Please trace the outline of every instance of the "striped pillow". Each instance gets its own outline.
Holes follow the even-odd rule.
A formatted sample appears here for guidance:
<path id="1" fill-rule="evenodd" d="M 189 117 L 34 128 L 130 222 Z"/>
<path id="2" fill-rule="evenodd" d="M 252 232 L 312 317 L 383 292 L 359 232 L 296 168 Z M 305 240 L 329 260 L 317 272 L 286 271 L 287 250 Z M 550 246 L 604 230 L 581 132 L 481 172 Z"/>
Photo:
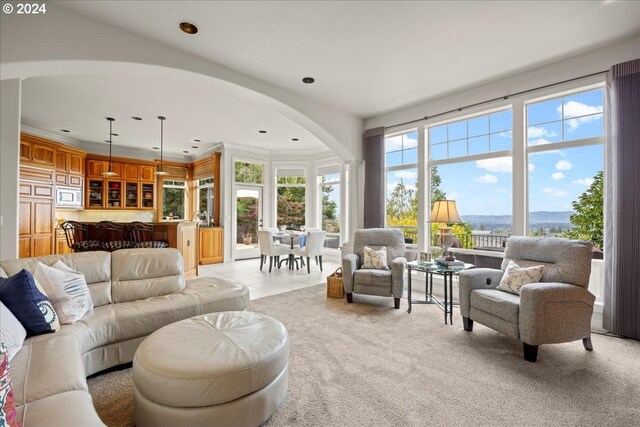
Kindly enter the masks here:
<path id="1" fill-rule="evenodd" d="M 84 274 L 73 270 L 61 261 L 57 261 L 52 267 L 40 263 L 36 269 L 35 276 L 44 289 L 57 313 L 61 324 L 72 324 L 79 320 L 87 313 L 93 311 L 93 304 L 90 293 Z"/>

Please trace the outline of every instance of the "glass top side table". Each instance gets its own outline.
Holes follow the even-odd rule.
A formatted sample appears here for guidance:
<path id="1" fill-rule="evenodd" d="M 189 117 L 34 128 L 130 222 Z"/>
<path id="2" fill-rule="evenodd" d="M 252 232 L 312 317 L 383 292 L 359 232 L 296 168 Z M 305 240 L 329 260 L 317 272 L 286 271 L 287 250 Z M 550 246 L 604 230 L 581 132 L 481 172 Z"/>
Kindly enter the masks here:
<path id="1" fill-rule="evenodd" d="M 437 266 L 435 263 L 421 263 L 418 261 L 406 262 L 406 267 L 408 271 L 408 293 L 407 297 L 408 303 L 408 313 L 411 313 L 413 304 L 434 304 L 444 311 L 444 316 L 445 324 L 452 324 L 453 302 L 453 293 L 452 288 L 453 280 L 453 276 L 464 270 L 474 268 L 473 264 L 465 263 L 463 268 L 454 269 Z M 412 283 L 411 272 L 416 271 L 424 272 L 428 279 L 425 282 L 425 300 L 412 299 Z M 442 302 L 432 294 L 433 286 L 433 274 L 443 276 L 444 280 L 444 298 Z"/>

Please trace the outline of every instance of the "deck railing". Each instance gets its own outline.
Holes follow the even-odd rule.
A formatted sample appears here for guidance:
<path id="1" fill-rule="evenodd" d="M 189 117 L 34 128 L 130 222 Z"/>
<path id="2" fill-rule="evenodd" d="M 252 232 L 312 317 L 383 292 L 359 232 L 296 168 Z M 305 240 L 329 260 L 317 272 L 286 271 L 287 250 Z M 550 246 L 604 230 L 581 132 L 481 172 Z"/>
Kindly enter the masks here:
<path id="1" fill-rule="evenodd" d="M 507 238 L 511 235 L 504 233 L 458 233 L 453 235 L 460 241 L 460 247 L 465 248 L 491 250 L 504 250 Z M 415 245 L 418 243 L 417 232 L 417 227 L 413 226 L 389 226 L 388 228 L 400 229 L 403 233 L 406 243 Z M 439 234 L 437 233 L 431 236 L 431 246 L 437 246 L 440 244 Z"/>

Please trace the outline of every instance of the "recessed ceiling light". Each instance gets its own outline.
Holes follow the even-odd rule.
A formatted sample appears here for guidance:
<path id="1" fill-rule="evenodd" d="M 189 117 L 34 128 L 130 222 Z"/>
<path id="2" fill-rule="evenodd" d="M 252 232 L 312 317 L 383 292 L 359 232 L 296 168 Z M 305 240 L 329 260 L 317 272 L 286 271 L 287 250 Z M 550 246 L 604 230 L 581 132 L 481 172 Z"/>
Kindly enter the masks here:
<path id="1" fill-rule="evenodd" d="M 197 146 L 192 146 L 192 148 L 196 149 L 200 148 Z"/>
<path id="2" fill-rule="evenodd" d="M 183 150 L 183 153 L 189 153 L 189 151 L 185 150 Z"/>
<path id="3" fill-rule="evenodd" d="M 61 132 L 69 133 L 70 131 L 71 130 L 65 129 L 60 129 Z"/>
<path id="4" fill-rule="evenodd" d="M 140 117 L 134 116 L 130 117 L 134 120 L 139 121 L 143 119 Z"/>
<path id="5" fill-rule="evenodd" d="M 267 132 L 266 130 L 259 130 L 259 133 L 264 134 L 268 133 Z"/>
<path id="6" fill-rule="evenodd" d="M 201 142 L 201 139 L 193 139 L 193 142 L 197 142 L 197 143 Z"/>
<path id="7" fill-rule="evenodd" d="M 292 138 L 292 141 L 299 141 L 299 139 L 297 138 Z"/>
<path id="8" fill-rule="evenodd" d="M 302 80 L 303 83 L 307 84 L 311 84 L 315 82 L 315 78 L 311 77 L 304 77 Z"/>
<path id="9" fill-rule="evenodd" d="M 160 148 L 158 147 L 151 147 L 155 150 L 158 150 Z"/>
<path id="10" fill-rule="evenodd" d="M 187 21 L 183 21 L 178 24 L 181 31 L 185 33 L 190 35 L 194 35 L 198 33 L 198 27 L 194 24 Z"/>

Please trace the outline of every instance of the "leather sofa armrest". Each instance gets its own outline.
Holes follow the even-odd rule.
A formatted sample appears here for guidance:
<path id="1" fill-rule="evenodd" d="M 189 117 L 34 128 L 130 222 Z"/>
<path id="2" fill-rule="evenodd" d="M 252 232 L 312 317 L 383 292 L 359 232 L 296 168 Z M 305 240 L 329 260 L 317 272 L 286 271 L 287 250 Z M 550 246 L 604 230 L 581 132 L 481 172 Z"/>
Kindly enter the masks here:
<path id="1" fill-rule="evenodd" d="M 526 285 L 521 288 L 519 321 L 521 340 L 532 345 L 566 342 L 588 337 L 590 333 L 590 325 L 595 296 L 583 287 L 564 283 L 552 282 L 540 282 Z"/>
<path id="2" fill-rule="evenodd" d="M 404 276 L 405 264 L 407 263 L 407 259 L 403 257 L 398 257 L 393 260 L 391 265 L 392 277 L 392 295 L 396 298 L 403 298 L 404 282 Z"/>
<path id="3" fill-rule="evenodd" d="M 356 254 L 346 254 L 342 259 L 343 281 L 344 289 L 346 293 L 353 293 L 353 276 L 356 270 L 360 268 L 359 256 Z"/>
<path id="4" fill-rule="evenodd" d="M 472 291 L 476 289 L 495 289 L 499 284 L 504 272 L 501 270 L 485 268 L 479 268 L 462 271 L 459 274 L 459 296 L 460 312 L 463 317 L 469 317 L 470 307 L 470 296 Z"/>

